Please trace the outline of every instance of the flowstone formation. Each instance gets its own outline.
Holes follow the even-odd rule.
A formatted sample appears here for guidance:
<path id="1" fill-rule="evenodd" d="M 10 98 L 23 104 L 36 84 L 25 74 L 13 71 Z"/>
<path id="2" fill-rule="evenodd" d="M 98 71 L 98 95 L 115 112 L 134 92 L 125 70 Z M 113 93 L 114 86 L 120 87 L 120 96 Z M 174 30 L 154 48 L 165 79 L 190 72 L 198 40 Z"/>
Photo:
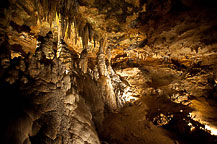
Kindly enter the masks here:
<path id="1" fill-rule="evenodd" d="M 7 0 L 0 6 L 0 92 L 2 93 L 1 112 L 2 122 L 0 126 L 1 143 L 16 144 L 44 143 L 87 144 L 156 144 L 169 143 L 180 144 L 203 143 L 210 144 L 217 143 L 217 117 L 216 113 L 217 107 L 217 56 L 216 52 L 217 40 L 217 2 L 210 0 L 160 0 L 53 0 Z"/>
<path id="2" fill-rule="evenodd" d="M 53 48 L 55 46 L 52 41 L 52 34 L 48 33 L 46 37 L 41 37 L 39 46 L 34 55 L 30 55 L 24 59 L 20 57 L 16 58 L 10 60 L 10 65 L 8 68 L 4 68 L 1 77 L 1 91 L 7 94 L 3 100 L 4 101 L 1 106 L 4 119 L 3 131 L 6 133 L 0 136 L 4 143 L 82 143 L 100 143 L 97 134 L 95 130 L 95 126 L 92 120 L 92 116 L 90 108 L 85 103 L 85 101 L 79 93 L 77 86 L 78 71 L 73 66 L 78 64 L 71 52 L 62 50 L 58 59 Z M 71 61 L 61 61 L 61 57 L 66 60 L 70 55 Z M 70 63 L 70 71 L 67 70 Z M 7 108 L 7 111 L 3 110 Z"/>

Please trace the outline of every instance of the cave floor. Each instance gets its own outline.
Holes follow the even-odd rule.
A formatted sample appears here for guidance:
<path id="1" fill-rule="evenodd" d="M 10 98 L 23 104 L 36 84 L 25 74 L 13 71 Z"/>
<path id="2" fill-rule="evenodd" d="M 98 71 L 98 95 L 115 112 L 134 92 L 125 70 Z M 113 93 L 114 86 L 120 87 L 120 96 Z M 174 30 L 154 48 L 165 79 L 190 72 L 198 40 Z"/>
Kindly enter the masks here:
<path id="1" fill-rule="evenodd" d="M 105 119 L 103 125 L 103 131 L 100 132 L 101 140 L 106 143 L 113 144 L 168 144 L 172 143 L 179 144 L 188 144 L 196 142 L 199 143 L 211 143 L 216 142 L 216 137 L 212 136 L 208 133 L 196 127 L 192 132 L 190 125 L 187 125 L 191 122 L 197 125 L 200 124 L 192 120 L 189 116 L 189 114 L 192 110 L 191 108 L 183 105 L 174 103 L 165 97 L 153 96 L 145 96 L 130 104 L 121 109 L 119 113 L 109 113 L 105 114 Z M 200 100 L 195 100 L 193 105 L 197 105 Z"/>

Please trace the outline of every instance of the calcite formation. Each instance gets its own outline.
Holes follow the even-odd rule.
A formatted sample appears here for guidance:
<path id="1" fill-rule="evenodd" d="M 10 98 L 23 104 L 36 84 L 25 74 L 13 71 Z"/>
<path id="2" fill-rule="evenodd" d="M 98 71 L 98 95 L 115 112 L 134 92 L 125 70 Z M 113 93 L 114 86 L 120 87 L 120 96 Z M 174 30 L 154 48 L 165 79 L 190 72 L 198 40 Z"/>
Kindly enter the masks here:
<path id="1" fill-rule="evenodd" d="M 5 92 L 9 90 L 15 91 L 9 94 L 7 98 L 4 99 L 7 104 L 11 101 L 18 99 L 24 100 L 15 101 L 13 106 L 8 105 L 4 105 L 14 113 L 8 118 L 12 119 L 6 119 L 5 124 L 9 124 L 4 128 L 6 137 L 2 137 L 3 143 L 77 143 L 100 143 L 97 135 L 90 110 L 83 99 L 79 94 L 79 92 L 72 81 L 77 79 L 75 73 L 71 71 L 70 73 L 67 72 L 68 64 L 61 60 L 63 59 L 67 60 L 69 54 L 72 59 L 72 53 L 68 51 L 66 56 L 63 52 L 59 55 L 59 58 L 56 57 L 56 54 L 51 56 L 48 54 L 54 54 L 53 46 L 55 45 L 48 42 L 52 42 L 52 38 L 45 37 L 35 54 L 24 59 L 22 58 L 12 59 L 11 64 L 7 70 L 11 72 L 3 72 L 1 76 L 4 77 L 1 84 L 1 90 Z M 13 89 L 12 87 L 17 85 L 17 84 L 21 86 Z M 20 93 L 20 95 L 16 95 L 16 91 Z M 69 64 L 73 64 L 72 60 Z"/>
<path id="2" fill-rule="evenodd" d="M 217 2 L 210 0 L 161 0 L 80 0 L 7 0 L 0 7 L 0 89 L 2 101 L 0 108 L 3 122 L 0 126 L 1 143 L 16 144 L 42 143 L 49 144 L 53 143 L 80 144 L 130 144 L 171 143 L 217 143 L 217 126 L 216 119 L 217 101 L 217 55 L 216 51 L 217 41 Z"/>

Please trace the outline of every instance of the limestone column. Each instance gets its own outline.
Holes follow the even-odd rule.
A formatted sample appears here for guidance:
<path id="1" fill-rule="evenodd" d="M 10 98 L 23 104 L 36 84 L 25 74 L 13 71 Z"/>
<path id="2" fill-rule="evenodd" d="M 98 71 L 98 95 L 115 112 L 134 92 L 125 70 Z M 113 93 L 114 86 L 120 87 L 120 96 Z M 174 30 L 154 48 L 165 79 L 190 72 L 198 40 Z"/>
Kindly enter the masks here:
<path id="1" fill-rule="evenodd" d="M 102 93 L 105 104 L 109 110 L 113 112 L 116 111 L 117 111 L 117 103 L 114 91 L 111 80 L 106 64 L 105 59 L 105 53 L 107 48 L 106 43 L 107 38 L 100 40 L 100 46 L 97 59 L 98 61 L 99 76 L 99 80 L 101 85 Z"/>

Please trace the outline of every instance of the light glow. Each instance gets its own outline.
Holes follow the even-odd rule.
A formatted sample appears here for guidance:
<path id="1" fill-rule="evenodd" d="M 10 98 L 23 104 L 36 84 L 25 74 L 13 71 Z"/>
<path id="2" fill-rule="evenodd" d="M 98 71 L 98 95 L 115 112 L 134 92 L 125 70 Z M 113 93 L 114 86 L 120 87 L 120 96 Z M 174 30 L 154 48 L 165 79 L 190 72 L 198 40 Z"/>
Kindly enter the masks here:
<path id="1" fill-rule="evenodd" d="M 192 113 L 189 113 L 189 115 L 191 118 L 192 119 L 195 121 L 196 121 L 206 126 L 204 127 L 206 128 L 201 127 L 199 128 L 205 131 L 207 131 L 212 135 L 217 135 L 217 128 L 213 127 L 214 126 L 208 125 L 210 124 L 206 122 L 201 120 L 198 116 L 196 118 L 196 114 Z M 194 126 L 190 123 L 189 122 L 188 126 L 192 127 Z"/>
<path id="2" fill-rule="evenodd" d="M 127 102 L 135 101 L 139 99 L 138 98 L 130 96 L 129 95 L 126 99 Z"/>
<path id="3" fill-rule="evenodd" d="M 205 129 L 211 132 L 209 133 L 212 135 L 217 135 L 217 129 L 212 127 L 208 125 L 205 125 Z"/>
<path id="4" fill-rule="evenodd" d="M 70 73 L 69 72 L 69 70 L 65 70 L 66 74 Z"/>
<path id="5" fill-rule="evenodd" d="M 188 125 L 190 127 L 190 131 L 192 131 L 196 128 L 192 125 L 193 124 L 189 122 Z"/>

